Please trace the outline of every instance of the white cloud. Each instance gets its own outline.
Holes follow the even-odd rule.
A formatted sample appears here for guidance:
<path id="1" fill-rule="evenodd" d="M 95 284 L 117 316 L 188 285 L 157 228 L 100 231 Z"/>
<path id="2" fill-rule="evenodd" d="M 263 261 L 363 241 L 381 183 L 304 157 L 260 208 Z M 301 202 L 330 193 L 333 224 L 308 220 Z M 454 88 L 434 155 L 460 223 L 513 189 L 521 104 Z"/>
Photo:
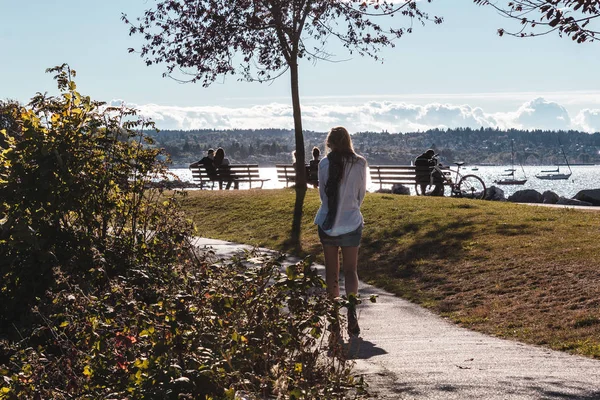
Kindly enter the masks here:
<path id="1" fill-rule="evenodd" d="M 495 119 L 491 116 L 484 113 L 482 109 L 478 107 L 474 108 L 468 105 L 435 104 L 435 103 L 424 106 L 421 113 L 416 121 L 427 126 L 434 126 L 442 128 L 467 127 L 478 128 L 482 126 L 487 127 L 496 126 Z"/>
<path id="2" fill-rule="evenodd" d="M 539 97 L 514 106 L 512 111 L 491 111 L 472 104 L 459 104 L 432 102 L 425 104 L 413 104 L 405 102 L 383 101 L 369 101 L 358 104 L 317 103 L 302 105 L 303 127 L 308 130 L 325 131 L 336 125 L 345 125 L 352 131 L 377 131 L 402 132 L 440 128 L 469 127 L 473 128 L 486 127 L 533 129 L 578 129 L 588 131 L 596 131 L 600 129 L 600 109 L 582 109 L 573 120 L 565 107 L 556 102 Z M 290 105 L 281 103 L 272 103 L 245 107 L 207 106 L 191 107 L 163 106 L 154 104 L 138 105 L 128 105 L 138 109 L 139 113 L 154 120 L 159 129 L 191 129 L 276 128 L 293 129 L 293 113 Z M 122 100 L 113 100 L 111 104 L 120 104 Z"/>
<path id="3" fill-rule="evenodd" d="M 517 111 L 517 116 L 516 121 L 525 129 L 560 129 L 564 130 L 571 128 L 571 120 L 566 109 L 556 102 L 548 101 L 543 98 L 539 97 L 522 105 Z"/>
<path id="4" fill-rule="evenodd" d="M 574 119 L 575 124 L 579 126 L 581 130 L 589 132 L 600 132 L 600 109 L 582 109 Z"/>

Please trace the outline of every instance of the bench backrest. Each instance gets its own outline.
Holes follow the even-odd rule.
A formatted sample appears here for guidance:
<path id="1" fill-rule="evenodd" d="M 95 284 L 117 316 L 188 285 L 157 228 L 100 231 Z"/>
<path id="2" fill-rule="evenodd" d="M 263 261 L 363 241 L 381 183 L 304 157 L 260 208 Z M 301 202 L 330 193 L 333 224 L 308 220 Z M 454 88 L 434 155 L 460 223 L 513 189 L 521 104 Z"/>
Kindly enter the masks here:
<path id="1" fill-rule="evenodd" d="M 258 164 L 231 164 L 217 169 L 217 174 L 216 176 L 208 174 L 204 165 L 200 165 L 196 167 L 189 168 L 192 172 L 193 180 L 202 182 L 205 181 L 212 181 L 217 180 L 220 178 L 218 177 L 225 178 L 233 176 L 246 180 L 260 180 Z"/>
<path id="2" fill-rule="evenodd" d="M 296 175 L 295 167 L 291 164 L 276 164 L 276 168 L 278 181 L 286 182 L 286 187 L 289 182 L 295 182 L 295 173 Z"/>
<path id="3" fill-rule="evenodd" d="M 224 168 L 232 175 L 245 179 L 254 179 L 258 180 L 260 178 L 259 173 L 259 169 L 258 164 L 230 164 Z M 219 175 L 219 168 L 218 173 Z"/>
<path id="4" fill-rule="evenodd" d="M 422 175 L 422 168 L 410 165 L 369 165 L 371 181 L 376 184 L 379 183 L 380 187 L 384 184 L 408 184 L 425 183 L 430 181 L 429 174 Z M 448 167 L 441 167 L 442 170 L 448 170 Z M 431 171 L 430 167 L 427 171 Z"/>

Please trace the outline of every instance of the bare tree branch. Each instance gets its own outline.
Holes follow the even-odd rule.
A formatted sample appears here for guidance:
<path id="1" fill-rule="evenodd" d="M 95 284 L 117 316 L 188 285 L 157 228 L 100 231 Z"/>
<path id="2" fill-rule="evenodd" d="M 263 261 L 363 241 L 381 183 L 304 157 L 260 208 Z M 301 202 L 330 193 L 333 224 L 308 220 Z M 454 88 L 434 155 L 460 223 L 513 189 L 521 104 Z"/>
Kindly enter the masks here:
<path id="1" fill-rule="evenodd" d="M 518 20 L 522 26 L 520 30 L 515 31 L 502 28 L 498 29 L 499 36 L 506 35 L 521 37 L 530 37 L 546 35 L 556 33 L 561 37 L 566 36 L 579 43 L 597 41 L 600 37 L 600 26 L 592 26 L 600 15 L 600 0 L 501 0 L 493 2 L 489 0 L 473 0 L 476 4 L 493 8 L 506 18 Z"/>

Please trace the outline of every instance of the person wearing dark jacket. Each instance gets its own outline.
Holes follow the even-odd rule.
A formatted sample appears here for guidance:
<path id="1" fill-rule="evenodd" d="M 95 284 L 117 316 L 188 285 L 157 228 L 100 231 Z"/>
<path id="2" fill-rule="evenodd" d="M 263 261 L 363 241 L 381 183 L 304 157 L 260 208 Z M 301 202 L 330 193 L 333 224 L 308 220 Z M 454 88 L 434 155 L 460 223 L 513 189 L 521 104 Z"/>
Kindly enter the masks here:
<path id="1" fill-rule="evenodd" d="M 441 165 L 433 149 L 428 149 L 427 151 L 416 158 L 414 163 L 417 183 L 419 183 L 421 188 L 421 193 L 425 196 L 427 186 L 431 184 L 435 185 L 434 190 L 429 194 L 433 196 L 444 196 L 444 180 L 442 175 L 437 171 L 431 169 L 437 165 Z"/>
<path id="2" fill-rule="evenodd" d="M 238 183 L 231 171 L 230 165 L 230 161 L 225 155 L 224 149 L 220 147 L 216 151 L 213 161 L 214 165 L 218 172 L 220 178 L 219 181 L 219 189 L 222 189 L 222 183 L 227 181 L 226 190 L 229 190 L 233 182 L 235 190 L 239 188 Z"/>
<path id="3" fill-rule="evenodd" d="M 207 156 L 206 156 L 199 160 L 189 165 L 189 168 L 193 168 L 203 164 L 209 177 L 216 177 L 217 173 L 216 168 L 214 164 L 214 151 L 211 147 L 207 152 Z"/>

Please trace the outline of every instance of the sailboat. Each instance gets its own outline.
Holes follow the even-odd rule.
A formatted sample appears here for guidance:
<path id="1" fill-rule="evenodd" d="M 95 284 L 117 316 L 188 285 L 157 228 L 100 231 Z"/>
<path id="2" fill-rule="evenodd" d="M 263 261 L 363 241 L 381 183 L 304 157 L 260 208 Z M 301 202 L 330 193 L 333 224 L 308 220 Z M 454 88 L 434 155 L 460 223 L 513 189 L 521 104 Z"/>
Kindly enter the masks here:
<path id="1" fill-rule="evenodd" d="M 503 178 L 495 180 L 494 183 L 501 185 L 524 185 L 527 181 L 527 177 L 525 176 L 525 172 L 521 164 L 521 169 L 523 170 L 523 174 L 524 178 L 518 180 L 515 176 L 516 169 L 514 167 L 515 152 L 514 151 L 514 140 L 511 140 L 511 168 L 505 170 L 506 174 L 501 175 Z"/>
<path id="2" fill-rule="evenodd" d="M 556 169 L 550 170 L 542 170 L 540 174 L 535 175 L 537 179 L 550 180 L 564 180 L 569 179 L 572 174 L 572 172 L 562 145 L 560 147 L 566 164 L 569 170 L 569 173 L 561 173 L 559 164 Z"/>

